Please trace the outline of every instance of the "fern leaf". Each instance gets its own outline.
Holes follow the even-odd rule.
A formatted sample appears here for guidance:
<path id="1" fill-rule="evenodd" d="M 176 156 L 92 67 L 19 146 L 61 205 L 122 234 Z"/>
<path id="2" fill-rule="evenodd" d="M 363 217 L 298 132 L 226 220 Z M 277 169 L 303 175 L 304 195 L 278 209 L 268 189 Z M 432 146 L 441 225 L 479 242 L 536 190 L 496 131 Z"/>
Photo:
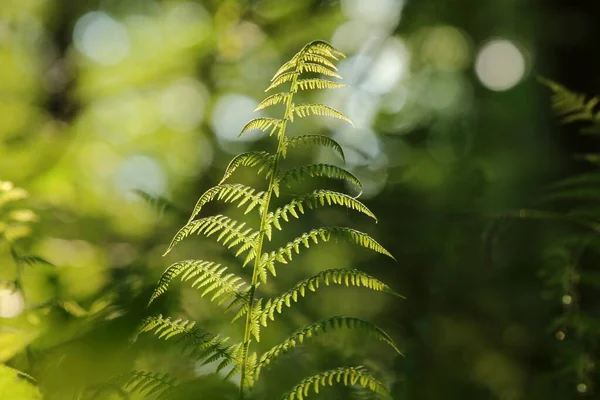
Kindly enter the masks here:
<path id="1" fill-rule="evenodd" d="M 359 385 L 370 390 L 375 393 L 385 396 L 389 396 L 389 393 L 382 383 L 369 374 L 365 368 L 361 366 L 355 367 L 342 367 L 326 371 L 320 373 L 304 379 L 290 391 L 283 395 L 282 400 L 302 400 L 312 393 L 318 394 L 321 387 L 332 386 L 335 384 L 343 384 L 344 386 Z"/>
<path id="2" fill-rule="evenodd" d="M 348 171 L 340 167 L 329 164 L 310 164 L 312 165 L 303 166 L 286 171 L 281 178 L 280 182 L 289 187 L 292 180 L 298 182 L 303 180 L 307 175 L 311 177 L 322 177 L 345 180 L 354 185 L 359 189 L 359 194 L 355 197 L 359 197 L 363 190 L 363 185 L 357 177 Z"/>
<path id="3" fill-rule="evenodd" d="M 300 65 L 299 71 L 300 73 L 307 72 L 315 73 L 333 77 L 340 79 L 343 78 L 337 72 L 333 71 L 326 67 L 321 64 L 309 62 L 305 62 Z"/>
<path id="4" fill-rule="evenodd" d="M 272 171 L 272 166 L 274 159 L 274 155 L 270 153 L 262 151 L 257 152 L 248 152 L 240 154 L 233 158 L 227 167 L 223 177 L 219 183 L 222 184 L 240 167 L 246 166 L 251 167 L 259 166 L 258 173 L 265 171 L 268 179 Z"/>
<path id="5" fill-rule="evenodd" d="M 122 387 L 129 393 L 137 393 L 141 395 L 145 398 L 150 398 L 154 397 L 157 400 L 161 400 L 166 398 L 167 393 L 177 387 L 177 380 L 169 374 L 164 374 L 152 372 L 134 371 L 133 372 L 116 376 L 111 378 L 110 381 Z"/>
<path id="6" fill-rule="evenodd" d="M 192 221 L 197 216 L 204 205 L 214 199 L 221 200 L 227 203 L 233 203 L 238 202 L 237 207 L 240 207 L 245 204 L 249 203 L 244 213 L 248 213 L 258 205 L 262 205 L 264 201 L 264 192 L 255 193 L 257 189 L 240 184 L 221 184 L 206 191 L 198 200 L 190 217 L 188 223 Z"/>
<path id="7" fill-rule="evenodd" d="M 274 320 L 276 313 L 282 313 L 284 307 L 290 307 L 301 298 L 305 297 L 307 291 L 315 292 L 323 282 L 327 287 L 331 284 L 342 285 L 348 287 L 363 287 L 374 291 L 385 292 L 404 299 L 404 297 L 392 290 L 388 285 L 377 279 L 357 269 L 330 269 L 322 271 L 299 282 L 290 289 L 279 296 L 270 299 L 266 302 L 259 320 L 263 326 L 266 326 L 268 319 Z"/>
<path id="8" fill-rule="evenodd" d="M 323 228 L 314 229 L 301 235 L 277 250 L 269 253 L 263 253 L 259 267 L 259 275 L 262 281 L 266 283 L 266 271 L 268 270 L 274 276 L 276 275 L 275 262 L 287 263 L 293 259 L 293 254 L 299 254 L 302 248 L 309 248 L 311 243 L 327 242 L 333 239 L 341 239 L 358 245 L 388 256 L 395 260 L 395 259 L 387 250 L 371 237 L 367 234 L 347 227 L 327 227 Z"/>
<path id="9" fill-rule="evenodd" d="M 290 98 L 291 94 L 287 92 L 280 92 L 282 93 L 277 93 L 270 96 L 265 99 L 255 108 L 255 112 L 274 105 L 284 103 Z"/>
<path id="10" fill-rule="evenodd" d="M 294 348 L 299 344 L 303 344 L 305 339 L 309 339 L 313 337 L 332 330 L 340 329 L 359 330 L 373 337 L 386 343 L 394 349 L 398 354 L 403 355 L 390 336 L 378 326 L 367 321 L 358 318 L 345 316 L 341 315 L 327 318 L 309 325 L 307 325 L 299 329 L 281 343 L 273 347 L 262 355 L 258 365 L 257 376 L 261 368 L 268 365 L 281 355 L 286 353 Z"/>
<path id="11" fill-rule="evenodd" d="M 306 79 L 299 79 L 296 83 L 295 88 L 301 90 L 312 90 L 317 89 L 321 90 L 326 89 L 335 89 L 344 87 L 347 85 L 337 82 L 335 82 L 324 79 L 318 78 L 310 78 Z"/>
<path id="12" fill-rule="evenodd" d="M 327 147 L 333 149 L 345 162 L 345 157 L 343 149 L 339 143 L 333 139 L 329 137 L 321 135 L 303 135 L 291 138 L 287 143 L 288 148 L 295 148 L 299 146 L 310 146 L 310 145 Z"/>
<path id="13" fill-rule="evenodd" d="M 247 285 L 243 282 L 241 278 L 231 273 L 223 275 L 227 268 L 213 262 L 201 260 L 186 260 L 177 262 L 168 267 L 162 275 L 150 299 L 149 304 L 167 291 L 172 280 L 180 276 L 183 283 L 193 279 L 191 287 L 199 289 L 204 288 L 201 297 L 214 291 L 211 302 L 219 298 L 218 305 L 234 297 L 239 298 L 243 298 L 243 290 Z"/>
<path id="14" fill-rule="evenodd" d="M 302 60 L 306 62 L 316 63 L 317 64 L 321 64 L 325 67 L 329 68 L 335 71 L 339 70 L 338 69 L 331 61 L 324 56 L 320 54 L 307 52 L 308 53 L 303 54 L 302 56 Z M 301 69 L 300 72 L 302 71 Z"/>
<path id="15" fill-rule="evenodd" d="M 293 110 L 299 117 L 306 117 L 312 115 L 323 116 L 327 116 L 342 120 L 354 126 L 351 120 L 339 111 L 327 106 L 323 104 L 305 104 L 301 105 L 294 105 Z"/>
<path id="16" fill-rule="evenodd" d="M 178 231 L 169 246 L 164 255 L 168 254 L 175 245 L 187 237 L 195 233 L 204 235 L 209 237 L 215 233 L 221 232 L 216 241 L 229 248 L 242 244 L 236 255 L 238 255 L 252 248 L 259 233 L 250 228 L 244 229 L 246 223 L 240 223 L 223 215 L 216 215 L 192 221 L 188 223 Z"/>
<path id="17" fill-rule="evenodd" d="M 543 78 L 539 78 L 539 81 L 548 87 L 553 91 L 552 106 L 555 112 L 562 117 L 562 123 L 569 123 L 579 121 L 600 121 L 600 110 L 596 110 L 596 106 L 600 103 L 600 98 L 594 96 L 588 100 L 585 95 L 573 92 L 556 82 Z"/>
<path id="18" fill-rule="evenodd" d="M 296 77 L 298 76 L 298 73 L 294 71 L 295 72 L 287 72 L 279 75 L 275 78 L 267 89 L 265 89 L 265 93 L 283 84 L 290 82 Z"/>
<path id="19" fill-rule="evenodd" d="M 195 322 L 181 319 L 174 320 L 158 315 L 158 316 L 146 318 L 138 329 L 138 333 L 152 333 L 160 339 L 168 340 L 174 337 L 178 337 L 179 341 L 183 343 L 183 351 L 190 349 L 192 350 L 191 355 L 198 360 L 203 359 L 205 364 L 213 361 L 221 360 L 220 366 L 219 370 L 233 362 L 237 362 L 232 351 L 232 346 L 225 345 L 229 338 L 211 334 L 199 328 L 195 328 Z"/>
<path id="20" fill-rule="evenodd" d="M 300 218 L 300 215 L 305 213 L 305 207 L 309 209 L 314 209 L 321 206 L 339 205 L 356 211 L 366 215 L 377 221 L 376 217 L 363 203 L 348 195 L 328 190 L 317 190 L 294 199 L 289 203 L 268 214 L 266 218 L 267 226 L 273 225 L 281 230 L 280 218 L 287 222 L 290 215 L 296 218 Z M 267 232 L 271 231 L 267 227 Z"/>
<path id="21" fill-rule="evenodd" d="M 345 55 L 327 42 L 322 40 L 316 40 L 307 44 L 301 51 L 302 53 L 315 54 L 321 55 L 327 57 L 337 60 L 340 58 L 345 58 Z"/>
<path id="22" fill-rule="evenodd" d="M 263 117 L 257 118 L 252 120 L 247 123 L 241 131 L 238 137 L 240 137 L 245 133 L 252 130 L 260 130 L 265 132 L 269 131 L 270 137 L 281 125 L 283 120 L 272 118 Z"/>
<path id="23" fill-rule="evenodd" d="M 299 55 L 297 54 L 285 63 L 277 70 L 273 76 L 270 81 L 272 82 L 277 79 L 277 78 L 290 70 L 295 68 L 299 59 Z"/>

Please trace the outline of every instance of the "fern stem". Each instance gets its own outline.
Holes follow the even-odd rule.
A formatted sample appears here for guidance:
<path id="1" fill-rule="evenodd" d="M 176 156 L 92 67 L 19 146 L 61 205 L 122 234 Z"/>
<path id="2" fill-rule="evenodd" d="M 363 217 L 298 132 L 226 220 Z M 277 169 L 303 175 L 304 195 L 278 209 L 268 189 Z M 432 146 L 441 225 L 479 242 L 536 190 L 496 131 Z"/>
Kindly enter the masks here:
<path id="1" fill-rule="evenodd" d="M 247 372 L 247 364 L 251 335 L 251 329 L 256 288 L 258 283 L 260 265 L 267 221 L 267 216 L 269 213 L 269 205 L 276 183 L 279 159 L 282 152 L 283 144 L 286 139 L 285 132 L 288 120 L 290 119 L 293 112 L 292 107 L 292 101 L 294 94 L 300 67 L 300 62 L 291 83 L 289 94 L 286 103 L 286 107 L 283 121 L 278 136 L 278 145 L 274 160 L 267 190 L 265 196 L 265 200 L 261 215 L 259 234 L 257 244 L 250 291 L 248 300 L 249 304 L 246 317 L 243 343 L 241 372 L 239 390 L 240 396 L 240 400 L 244 400 L 245 381 Z"/>

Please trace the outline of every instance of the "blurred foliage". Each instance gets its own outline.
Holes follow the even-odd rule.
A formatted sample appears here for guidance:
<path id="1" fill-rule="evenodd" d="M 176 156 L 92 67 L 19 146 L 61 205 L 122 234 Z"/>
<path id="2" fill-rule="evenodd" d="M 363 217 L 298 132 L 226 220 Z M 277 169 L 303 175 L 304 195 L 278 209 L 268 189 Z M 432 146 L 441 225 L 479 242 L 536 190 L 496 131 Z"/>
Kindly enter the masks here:
<path id="1" fill-rule="evenodd" d="M 374 321 L 396 339 L 407 357 L 394 357 L 384 346 L 344 333 L 316 341 L 318 352 L 301 350 L 265 373 L 261 394 L 271 400 L 314 371 L 362 363 L 392 389 L 394 399 L 482 398 L 503 399 L 564 399 L 597 395 L 597 352 L 596 249 L 589 223 L 596 224 L 596 124 L 579 120 L 584 114 L 597 117 L 597 105 L 588 96 L 573 95 L 572 110 L 560 115 L 578 120 L 561 127 L 553 116 L 547 91 L 532 78 L 535 70 L 581 92 L 597 93 L 598 64 L 593 49 L 600 5 L 596 2 L 517 0 L 466 1 L 412 0 L 193 0 L 0 0 L 0 181 L 0 291 L 0 356 L 5 366 L 0 373 L 0 398 L 6 394 L 5 382 L 28 399 L 38 396 L 35 385 L 46 399 L 73 399 L 132 371 L 153 371 L 191 382 L 182 398 L 210 396 L 210 387 L 228 384 L 205 374 L 214 370 L 181 355 L 179 350 L 142 338 L 132 345 L 130 340 L 141 320 L 153 313 L 196 320 L 204 329 L 235 335 L 221 309 L 202 302 L 197 292 L 182 285 L 146 310 L 153 287 L 167 264 L 192 254 L 226 263 L 219 247 L 203 241 L 183 243 L 172 257 L 160 258 L 176 228 L 186 221 L 185 212 L 207 188 L 215 186 L 232 155 L 255 148 L 270 149 L 259 133 L 236 137 L 263 95 L 264 84 L 281 63 L 305 43 L 316 38 L 327 40 L 350 56 L 339 65 L 348 87 L 302 100 L 330 104 L 356 122 L 355 129 L 322 119 L 308 120 L 301 134 L 329 132 L 343 146 L 350 171 L 365 183 L 364 202 L 381 217 L 374 232 L 364 222 L 339 209 L 319 209 L 289 226 L 292 237 L 312 226 L 340 224 L 350 218 L 357 229 L 368 230 L 399 259 L 398 267 L 342 243 L 328 243 L 304 255 L 269 288 L 273 296 L 326 265 L 330 268 L 360 268 L 408 296 L 403 302 L 362 292 L 320 291 L 274 325 L 263 341 L 277 342 L 323 313 L 356 315 Z M 298 162 L 331 162 L 331 150 L 306 153 Z M 335 389 L 321 395 L 332 400 L 364 395 Z M 537 222 L 514 218 L 522 208 L 545 218 Z M 225 204 L 206 207 L 213 214 L 235 211 Z M 240 179 L 256 187 L 259 178 L 240 171 Z M 124 397 L 116 390 L 97 394 L 113 400 Z M 15 193 L 29 193 L 28 197 L 5 203 Z M 35 379 L 16 377 L 19 370 Z"/>

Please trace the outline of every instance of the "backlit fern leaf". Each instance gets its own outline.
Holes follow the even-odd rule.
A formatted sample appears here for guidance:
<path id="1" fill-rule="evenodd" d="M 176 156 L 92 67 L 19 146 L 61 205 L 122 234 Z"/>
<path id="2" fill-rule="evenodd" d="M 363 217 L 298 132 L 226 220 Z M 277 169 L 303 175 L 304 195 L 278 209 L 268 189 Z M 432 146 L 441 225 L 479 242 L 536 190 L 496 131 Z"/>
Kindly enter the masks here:
<path id="1" fill-rule="evenodd" d="M 151 303 L 158 297 L 166 292 L 172 280 L 180 276 L 182 282 L 193 280 L 191 287 L 199 289 L 204 288 L 202 296 L 214 292 L 212 297 L 211 302 L 219 298 L 218 305 L 234 297 L 238 298 L 243 296 L 243 289 L 246 285 L 241 278 L 232 273 L 223 275 L 227 268 L 213 262 L 201 260 L 186 260 L 177 262 L 168 267 L 162 275 L 149 302 Z"/>
<path id="2" fill-rule="evenodd" d="M 304 49 L 303 49 L 305 53 L 312 54 L 316 54 L 331 58 L 332 59 L 337 60 L 340 58 L 345 58 L 345 55 L 330 44 L 324 41 L 320 40 L 316 40 L 306 45 Z"/>
<path id="3" fill-rule="evenodd" d="M 308 291 L 315 292 L 319 287 L 321 283 L 328 287 L 330 284 L 341 285 L 348 287 L 363 287 L 375 291 L 385 292 L 400 297 L 402 297 L 387 285 L 379 280 L 359 270 L 341 268 L 343 269 L 330 269 L 322 271 L 299 282 L 290 289 L 282 294 L 274 298 L 268 299 L 264 305 L 260 320 L 262 325 L 266 326 L 268 319 L 274 320 L 276 313 L 282 313 L 284 307 L 290 307 L 301 298 L 305 297 Z"/>
<path id="4" fill-rule="evenodd" d="M 596 110 L 596 106 L 600 103 L 600 98 L 594 97 L 586 100 L 586 95 L 573 92 L 562 85 L 556 82 L 543 78 L 538 79 L 553 91 L 552 104 L 553 109 L 562 119 L 562 123 L 568 123 L 576 121 L 593 121 L 600 122 L 600 110 Z"/>
<path id="5" fill-rule="evenodd" d="M 357 177 L 348 171 L 340 167 L 329 164 L 312 164 L 292 169 L 285 172 L 280 179 L 280 183 L 289 187 L 292 181 L 301 182 L 306 176 L 313 177 L 323 177 L 335 179 L 345 180 L 354 185 L 359 189 L 359 193 L 356 197 L 360 196 L 363 190 L 363 185 Z"/>
<path id="6" fill-rule="evenodd" d="M 281 125 L 283 120 L 272 118 L 263 117 L 257 118 L 252 120 L 245 125 L 238 136 L 242 136 L 246 132 L 254 130 L 260 130 L 265 132 L 269 131 L 270 137 Z"/>
<path id="7" fill-rule="evenodd" d="M 294 117 L 329 116 L 352 123 L 343 113 L 323 104 L 306 104 L 294 105 L 293 99 L 299 90 L 340 88 L 343 84 L 313 76 L 319 74 L 341 78 L 333 61 L 345 56 L 326 42 L 317 40 L 309 43 L 275 72 L 267 91 L 288 83 L 288 90 L 268 96 L 257 106 L 257 110 L 280 104 L 286 106 L 281 119 L 260 117 L 252 120 L 241 130 L 240 136 L 253 129 L 267 132 L 275 139 L 277 149 L 274 153 L 252 152 L 239 155 L 230 162 L 219 185 L 209 190 L 198 200 L 189 220 L 177 233 L 168 247 L 166 254 L 179 242 L 191 234 L 218 235 L 217 241 L 230 248 L 236 246 L 236 255 L 245 254 L 242 268 L 252 261 L 251 281 L 246 285 L 240 279 L 218 264 L 200 260 L 189 260 L 174 264 L 165 271 L 152 297 L 151 301 L 165 292 L 173 280 L 178 278 L 212 296 L 212 300 L 219 303 L 228 302 L 226 311 L 234 310 L 233 322 L 244 317 L 245 322 L 242 342 L 226 347 L 225 340 L 198 330 L 192 322 L 159 317 L 146 321 L 142 330 L 150 331 L 163 338 L 178 337 L 191 347 L 200 350 L 205 363 L 218 361 L 218 371 L 233 363 L 228 376 L 239 373 L 239 399 L 244 400 L 246 390 L 254 385 L 261 367 L 306 338 L 329 329 L 346 327 L 361 329 L 390 344 L 397 350 L 390 337 L 374 325 L 356 318 L 341 316 L 328 318 L 299 330 L 284 342 L 262 355 L 249 351 L 253 344 L 261 339 L 261 330 L 274 315 L 289 307 L 308 291 L 315 291 L 321 283 L 363 287 L 377 291 L 395 293 L 384 283 L 360 271 L 348 269 L 330 269 L 301 281 L 280 296 L 267 300 L 260 299 L 257 294 L 269 273 L 275 276 L 275 264 L 290 262 L 294 254 L 314 243 L 343 240 L 392 257 L 390 253 L 367 234 L 347 227 L 330 227 L 310 230 L 275 251 L 265 251 L 264 244 L 272 238 L 273 226 L 281 230 L 281 220 L 288 221 L 291 217 L 299 218 L 306 210 L 324 206 L 341 206 L 364 214 L 376 220 L 375 215 L 355 197 L 329 190 L 318 190 L 293 198 L 289 203 L 273 209 L 273 196 L 279 197 L 281 184 L 290 185 L 307 177 L 323 177 L 344 180 L 362 192 L 363 186 L 356 176 L 340 167 L 327 164 L 308 165 L 288 170 L 282 170 L 288 149 L 313 145 L 328 147 L 344 158 L 343 148 L 333 138 L 317 135 L 307 135 L 289 138 L 285 131 L 294 121 Z M 289 400 L 302 399 L 312 390 L 338 382 L 350 385 L 357 383 L 377 393 L 385 393 L 385 389 L 361 367 L 330 370 L 306 379 L 284 398 Z M 206 203 L 216 199 L 247 207 L 246 212 L 257 208 L 260 215 L 259 226 L 254 230 L 221 214 L 197 219 Z M 258 167 L 258 174 L 265 172 L 268 185 L 264 192 L 259 192 L 250 187 L 237 184 L 223 184 L 238 168 L 243 166 Z"/>
<path id="8" fill-rule="evenodd" d="M 299 146 L 322 146 L 327 147 L 332 149 L 341 156 L 342 160 L 345 160 L 345 156 L 343 150 L 341 146 L 338 142 L 331 138 L 326 136 L 320 135 L 303 135 L 294 137 L 287 142 L 288 148 L 295 148 Z"/>
<path id="9" fill-rule="evenodd" d="M 257 173 L 259 174 L 266 170 L 267 178 L 271 176 L 272 170 L 271 168 L 274 160 L 274 155 L 270 153 L 262 151 L 258 151 L 256 152 L 248 152 L 240 154 L 233 158 L 227 167 L 223 177 L 219 183 L 222 184 L 240 167 L 246 166 L 250 167 L 259 166 Z"/>
<path id="10" fill-rule="evenodd" d="M 289 203 L 271 212 L 267 215 L 267 235 L 270 240 L 271 232 L 271 225 L 274 225 L 277 229 L 281 230 L 280 218 L 288 222 L 290 216 L 298 218 L 305 213 L 305 207 L 309 209 L 314 209 L 321 206 L 339 205 L 356 211 L 366 215 L 377 221 L 376 216 L 362 203 L 356 199 L 348 195 L 328 190 L 317 190 L 310 193 L 295 198 Z"/>
<path id="11" fill-rule="evenodd" d="M 335 71 L 338 71 L 338 68 L 330 61 L 326 57 L 319 54 L 308 52 L 302 56 L 302 59 L 306 62 L 308 62 L 320 64 Z"/>
<path id="12" fill-rule="evenodd" d="M 183 351 L 191 350 L 191 356 L 195 357 L 197 360 L 204 359 L 204 364 L 220 360 L 219 371 L 229 365 L 233 362 L 237 362 L 233 350 L 232 346 L 226 345 L 229 338 L 224 338 L 207 332 L 199 328 L 195 328 L 195 322 L 181 319 L 173 320 L 160 315 L 146 318 L 138 329 L 139 334 L 148 332 L 153 334 L 159 339 L 168 340 L 176 336 L 179 342 L 183 344 Z"/>
<path id="13" fill-rule="evenodd" d="M 160 400 L 168 398 L 168 392 L 177 387 L 177 380 L 169 374 L 163 374 L 151 372 L 137 371 L 133 371 L 132 373 L 116 376 L 110 380 L 122 386 L 126 390 L 131 393 L 138 393 L 142 395 L 146 398 L 152 398 L 154 395 L 156 400 Z"/>
<path id="14" fill-rule="evenodd" d="M 291 95 L 289 93 L 285 92 L 280 92 L 282 93 L 277 93 L 270 96 L 266 98 L 256 107 L 254 111 L 258 111 L 265 108 L 278 104 L 284 103 L 289 99 Z"/>
<path id="15" fill-rule="evenodd" d="M 322 65 L 317 63 L 306 62 L 301 64 L 300 68 L 300 72 L 307 72 L 316 73 L 320 74 L 334 77 L 340 79 L 342 78 L 337 72 L 333 71 L 326 67 Z"/>
<path id="16" fill-rule="evenodd" d="M 188 222 L 184 227 L 179 230 L 173 239 L 167 250 L 164 254 L 169 253 L 174 246 L 182 240 L 195 233 L 199 234 L 203 234 L 208 237 L 218 232 L 221 232 L 216 241 L 229 248 L 244 244 L 235 255 L 238 255 L 250 249 L 254 244 L 255 240 L 259 233 L 250 228 L 244 229 L 246 224 L 233 220 L 226 216 L 222 215 L 216 215 Z"/>
<path id="17" fill-rule="evenodd" d="M 294 105 L 293 110 L 299 117 L 306 117 L 312 115 L 323 116 L 327 116 L 342 120 L 352 125 L 353 125 L 352 121 L 341 112 L 337 110 L 322 104 L 303 104 L 301 105 Z"/>
<path id="18" fill-rule="evenodd" d="M 298 72 L 287 72 L 277 76 L 272 82 L 268 88 L 264 91 L 266 92 L 288 82 L 291 82 L 294 78 L 298 76 Z"/>
<path id="19" fill-rule="evenodd" d="M 298 68 L 300 63 L 311 62 L 317 64 L 321 64 L 326 67 L 337 70 L 334 64 L 327 59 L 328 58 L 336 60 L 340 57 L 345 57 L 345 55 L 337 50 L 327 42 L 321 41 L 314 41 L 305 46 L 295 55 L 278 69 L 271 80 L 271 82 L 275 81 L 286 73 L 299 75 Z M 286 72 L 294 68 L 296 68 L 296 72 Z M 287 81 L 291 81 L 294 77 L 287 79 Z"/>
<path id="20" fill-rule="evenodd" d="M 263 205 L 264 192 L 257 192 L 254 188 L 240 184 L 221 184 L 208 190 L 199 198 L 189 219 L 188 222 L 191 222 L 199 213 L 202 207 L 207 203 L 215 199 L 226 202 L 238 202 L 237 207 L 240 207 L 245 204 L 248 203 L 245 213 L 252 211 L 257 205 Z"/>
<path id="21" fill-rule="evenodd" d="M 361 366 L 355 367 L 342 367 L 326 371 L 320 373 L 304 379 L 297 385 L 283 396 L 280 400 L 302 400 L 307 397 L 313 392 L 318 394 L 320 388 L 337 384 L 343 384 L 344 386 L 359 385 L 383 396 L 389 396 L 389 393 L 382 383 L 369 374 L 365 368 Z"/>
<path id="22" fill-rule="evenodd" d="M 335 82 L 324 79 L 318 78 L 309 78 L 307 79 L 302 79 L 298 80 L 296 84 L 296 88 L 300 90 L 309 90 L 320 89 L 318 90 L 327 89 L 335 89 L 344 87 L 347 85 L 337 82 Z"/>
<path id="23" fill-rule="evenodd" d="M 394 258 L 387 250 L 371 237 L 367 234 L 347 227 L 325 227 L 312 230 L 304 233 L 277 250 L 268 253 L 264 253 L 261 258 L 259 274 L 264 283 L 266 280 L 266 269 L 274 276 L 276 276 L 275 262 L 278 262 L 286 264 L 293 259 L 293 254 L 299 254 L 302 248 L 309 248 L 311 243 L 316 244 L 320 242 L 327 242 L 331 240 L 343 240 L 366 248 L 388 256 L 393 259 Z"/>
<path id="24" fill-rule="evenodd" d="M 366 334 L 384 342 L 393 348 L 396 353 L 403 355 L 390 336 L 378 326 L 370 322 L 358 318 L 341 315 L 327 318 L 303 327 L 299 329 L 281 343 L 275 346 L 263 354 L 258 364 L 256 374 L 259 375 L 261 367 L 268 365 L 281 355 L 286 353 L 294 348 L 299 344 L 303 344 L 305 339 L 309 339 L 313 337 L 332 330 L 346 329 L 353 330 L 359 330 Z"/>

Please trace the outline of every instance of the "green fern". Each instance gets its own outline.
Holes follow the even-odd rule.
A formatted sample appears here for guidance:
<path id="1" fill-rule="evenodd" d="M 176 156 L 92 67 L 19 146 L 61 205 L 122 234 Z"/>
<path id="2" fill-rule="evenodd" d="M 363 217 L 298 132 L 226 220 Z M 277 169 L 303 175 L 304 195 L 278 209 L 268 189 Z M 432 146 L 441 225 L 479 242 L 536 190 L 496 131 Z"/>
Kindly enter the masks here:
<path id="1" fill-rule="evenodd" d="M 303 380 L 291 390 L 282 397 L 281 400 L 302 400 L 312 392 L 319 393 L 320 388 L 337 384 L 343 384 L 344 386 L 357 385 L 370 389 L 373 392 L 385 396 L 389 396 L 389 393 L 383 384 L 370 375 L 361 365 L 356 367 L 343 367 L 323 372 L 312 376 Z"/>
<path id="2" fill-rule="evenodd" d="M 569 123 L 577 121 L 600 122 L 600 111 L 597 107 L 600 102 L 600 98 L 595 96 L 588 99 L 586 95 L 573 92 L 562 85 L 556 82 L 540 77 L 539 81 L 548 87 L 553 91 L 552 106 L 555 113 L 561 117 L 563 123 Z"/>
<path id="3" fill-rule="evenodd" d="M 323 78 L 305 77 L 306 73 L 340 78 L 333 62 L 344 55 L 326 42 L 315 41 L 308 44 L 275 73 L 267 90 L 289 84 L 289 89 L 270 95 L 257 106 L 256 110 L 281 105 L 285 108 L 282 119 L 264 117 L 253 119 L 244 126 L 240 135 L 252 130 L 260 130 L 277 139 L 277 149 L 273 154 L 263 151 L 243 153 L 233 158 L 219 184 L 205 192 L 198 200 L 187 223 L 176 233 L 165 254 L 169 253 L 176 244 L 193 234 L 215 235 L 217 242 L 228 248 L 236 248 L 236 256 L 245 255 L 242 266 L 252 264 L 252 278 L 248 284 L 228 268 L 214 262 L 202 260 L 189 260 L 178 262 L 168 267 L 161 277 L 150 302 L 166 292 L 175 278 L 189 283 L 203 295 L 211 295 L 210 300 L 236 312 L 233 322 L 245 316 L 243 341 L 227 346 L 223 338 L 199 330 L 193 321 L 172 319 L 159 316 L 146 319 L 138 331 L 150 332 L 162 339 L 181 338 L 186 348 L 199 349 L 200 356 L 207 362 L 219 360 L 218 371 L 232 364 L 233 370 L 240 373 L 240 400 L 254 386 L 261 369 L 305 339 L 332 329 L 346 328 L 361 331 L 384 342 L 400 353 L 395 343 L 382 329 L 371 323 L 349 316 L 331 317 L 308 325 L 262 355 L 250 351 L 252 340 L 260 341 L 261 331 L 274 316 L 295 303 L 309 291 L 315 291 L 321 284 L 361 287 L 397 295 L 388 285 L 363 272 L 352 269 L 329 269 L 300 281 L 290 290 L 271 299 L 257 297 L 260 283 L 266 282 L 268 273 L 275 276 L 279 264 L 291 262 L 294 256 L 313 244 L 337 240 L 351 243 L 393 258 L 386 249 L 368 234 L 348 227 L 322 227 L 310 230 L 278 249 L 268 251 L 266 247 L 273 237 L 273 227 L 282 230 L 282 221 L 301 217 L 307 210 L 327 206 L 343 207 L 376 220 L 375 214 L 353 196 L 324 189 L 293 197 L 288 203 L 276 208 L 270 207 L 274 196 L 279 197 L 281 188 L 309 177 L 324 177 L 346 181 L 362 192 L 363 186 L 358 178 L 341 167 L 327 164 L 315 164 L 284 170 L 280 167 L 289 150 L 304 146 L 320 146 L 331 149 L 344 158 L 343 148 L 334 140 L 323 135 L 306 135 L 289 138 L 286 133 L 287 125 L 294 122 L 294 117 L 325 116 L 352 123 L 342 112 L 321 104 L 294 104 L 294 95 L 300 90 L 339 88 L 344 85 Z M 284 399 L 303 399 L 310 392 L 336 382 L 348 385 L 358 384 L 378 394 L 387 395 L 385 388 L 361 367 L 344 367 L 319 374 L 303 380 Z M 204 206 L 210 201 L 219 201 L 245 208 L 244 213 L 258 213 L 260 225 L 254 228 L 223 215 L 218 215 L 198 218 Z M 239 167 L 257 168 L 257 175 L 264 175 L 268 188 L 263 192 L 238 183 L 225 183 Z"/>

